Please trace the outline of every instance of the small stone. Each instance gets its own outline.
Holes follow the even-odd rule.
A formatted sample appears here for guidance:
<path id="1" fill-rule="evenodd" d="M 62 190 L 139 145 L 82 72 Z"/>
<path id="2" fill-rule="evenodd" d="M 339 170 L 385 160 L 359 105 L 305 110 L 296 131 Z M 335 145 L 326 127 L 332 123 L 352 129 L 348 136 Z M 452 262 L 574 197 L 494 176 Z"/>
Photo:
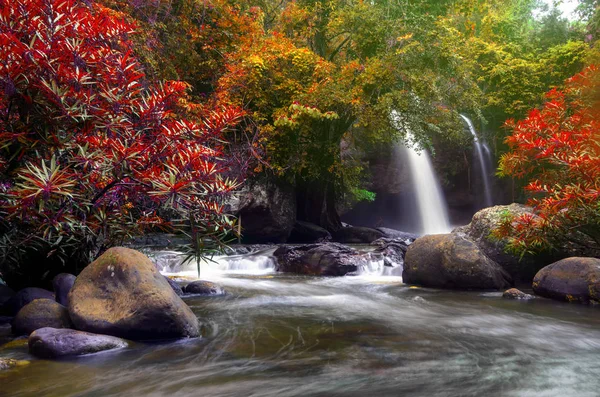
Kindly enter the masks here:
<path id="1" fill-rule="evenodd" d="M 216 284 L 206 281 L 199 280 L 190 283 L 184 287 L 183 291 L 187 294 L 203 295 L 212 296 L 220 295 L 224 295 L 225 293 L 224 289 Z"/>
<path id="2" fill-rule="evenodd" d="M 7 301 L 5 305 L 7 312 L 10 316 L 14 316 L 25 306 L 31 302 L 36 299 L 47 299 L 54 300 L 55 298 L 54 294 L 47 290 L 39 288 L 31 287 L 23 289 L 18 292 L 11 298 Z"/>
<path id="3" fill-rule="evenodd" d="M 503 293 L 502 297 L 506 299 L 527 300 L 533 299 L 535 298 L 533 295 L 525 293 L 515 288 L 512 288 L 507 290 Z"/>
<path id="4" fill-rule="evenodd" d="M 56 296 L 56 301 L 64 306 L 68 306 L 68 295 L 76 280 L 76 276 L 66 273 L 61 273 L 54 277 L 52 282 L 54 291 Z"/>

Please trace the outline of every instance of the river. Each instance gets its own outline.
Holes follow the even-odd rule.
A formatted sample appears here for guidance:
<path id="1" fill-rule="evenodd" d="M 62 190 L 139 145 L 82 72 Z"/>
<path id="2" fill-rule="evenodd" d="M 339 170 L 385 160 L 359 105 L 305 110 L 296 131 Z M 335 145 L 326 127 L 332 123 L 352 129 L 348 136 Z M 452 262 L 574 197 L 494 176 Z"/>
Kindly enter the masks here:
<path id="1" fill-rule="evenodd" d="M 339 278 L 319 278 L 274 274 L 268 255 L 251 256 L 242 256 L 224 266 L 222 261 L 203 267 L 203 278 L 220 283 L 229 293 L 221 297 L 190 297 L 184 298 L 203 323 L 203 337 L 171 343 L 135 344 L 126 349 L 65 360 L 51 361 L 36 359 L 29 355 L 23 342 L 0 348 L 0 356 L 32 361 L 28 365 L 0 373 L 0 396 L 366 396 L 600 396 L 600 312 L 598 308 L 537 299 L 530 301 L 514 301 L 501 298 L 501 293 L 444 291 L 411 287 L 403 284 L 400 277 L 379 275 L 377 271 Z M 189 279 L 195 275 L 193 269 L 169 265 L 164 270 Z"/>

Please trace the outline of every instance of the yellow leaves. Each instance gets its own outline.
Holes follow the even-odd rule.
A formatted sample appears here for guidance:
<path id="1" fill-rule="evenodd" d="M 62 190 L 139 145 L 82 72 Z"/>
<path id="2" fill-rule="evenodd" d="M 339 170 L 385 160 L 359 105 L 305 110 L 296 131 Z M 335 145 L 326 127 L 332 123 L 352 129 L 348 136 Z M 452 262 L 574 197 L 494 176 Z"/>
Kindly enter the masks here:
<path id="1" fill-rule="evenodd" d="M 399 42 L 407 41 L 411 39 L 413 36 L 413 34 L 411 33 L 409 33 L 402 36 L 398 37 L 397 37 L 396 41 Z"/>

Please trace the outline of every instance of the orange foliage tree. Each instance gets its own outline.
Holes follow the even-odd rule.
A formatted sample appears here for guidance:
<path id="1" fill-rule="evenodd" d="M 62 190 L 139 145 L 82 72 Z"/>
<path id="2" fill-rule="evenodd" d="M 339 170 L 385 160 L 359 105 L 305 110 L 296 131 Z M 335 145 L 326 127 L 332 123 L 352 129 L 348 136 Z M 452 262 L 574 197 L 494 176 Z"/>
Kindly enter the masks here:
<path id="1" fill-rule="evenodd" d="M 561 248 L 566 244 L 576 250 L 600 254 L 600 68 L 592 66 L 568 80 L 564 91 L 551 90 L 547 95 L 547 101 L 541 109 L 532 110 L 526 119 L 516 122 L 509 120 L 506 126 L 513 131 L 506 141 L 510 148 L 509 152 L 503 155 L 500 162 L 501 175 L 530 179 L 525 189 L 530 195 L 529 203 L 534 209 L 534 214 L 525 214 L 515 219 L 506 218 L 496 233 L 499 237 L 508 237 L 512 248 L 520 252 L 535 251 L 542 249 Z"/>

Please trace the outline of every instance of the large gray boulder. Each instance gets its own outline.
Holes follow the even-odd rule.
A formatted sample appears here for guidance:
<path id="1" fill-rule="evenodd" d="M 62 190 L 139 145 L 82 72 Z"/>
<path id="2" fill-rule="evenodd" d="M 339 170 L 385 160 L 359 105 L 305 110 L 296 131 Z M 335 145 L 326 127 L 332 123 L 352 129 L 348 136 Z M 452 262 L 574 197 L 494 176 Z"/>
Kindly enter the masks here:
<path id="1" fill-rule="evenodd" d="M 403 281 L 408 284 L 416 284 L 429 287 L 455 289 L 502 290 L 511 285 L 512 281 L 510 275 L 496 263 L 484 254 L 474 242 L 456 234 L 440 234 L 421 237 L 409 246 L 404 260 Z"/>
<path id="2" fill-rule="evenodd" d="M 29 336 L 28 343 L 30 353 L 41 358 L 55 358 L 69 356 L 75 356 L 95 353 L 108 350 L 127 347 L 128 343 L 122 339 L 116 337 L 104 335 L 100 335 L 79 331 L 67 329 L 59 329 L 49 327 L 38 329 Z"/>
<path id="3" fill-rule="evenodd" d="M 357 271 L 359 266 L 368 264 L 368 259 L 366 255 L 360 253 L 354 249 L 337 243 L 324 243 L 299 246 L 283 246 L 277 249 L 273 254 L 277 260 L 277 271 L 284 272 L 307 275 L 326 276 L 342 276 Z"/>
<path id="4" fill-rule="evenodd" d="M 595 302 L 600 302 L 600 259 L 583 257 L 572 257 L 561 260 L 543 268 L 536 275 L 533 282 L 533 289 L 536 294 L 548 298 L 572 302 L 580 302 L 584 303 Z"/>
<path id="5" fill-rule="evenodd" d="M 296 197 L 294 188 L 287 183 L 265 179 L 257 181 L 249 181 L 245 184 L 244 189 L 235 195 L 230 202 L 230 211 L 241 219 L 242 237 L 245 243 L 281 243 L 286 242 L 296 221 Z"/>
<path id="6" fill-rule="evenodd" d="M 25 288 L 19 291 L 5 303 L 4 307 L 7 314 L 13 316 L 17 314 L 23 307 L 31 302 L 36 299 L 46 299 L 55 300 L 55 295 L 51 292 L 47 290 L 33 287 L 28 287 L 30 288 Z"/>
<path id="7" fill-rule="evenodd" d="M 174 291 L 164 276 L 160 274 L 151 260 L 140 252 L 128 248 L 116 247 L 108 250 L 81 272 L 69 294 L 69 313 L 76 329 L 96 333 L 111 335 L 134 340 L 167 339 L 199 336 L 199 328 L 198 319 L 191 310 Z"/>
<path id="8" fill-rule="evenodd" d="M 52 300 L 46 299 L 36 299 L 25 306 L 18 312 L 12 323 L 12 330 L 14 335 L 28 335 L 32 332 L 40 328 L 48 327 L 59 328 L 71 328 L 72 326 L 67 308 L 60 304 Z"/>
<path id="9" fill-rule="evenodd" d="M 535 255 L 527 254 L 521 257 L 519 254 L 512 253 L 507 250 L 508 239 L 499 239 L 492 236 L 492 231 L 496 229 L 500 224 L 502 220 L 508 217 L 515 217 L 525 214 L 533 214 L 532 208 L 524 205 L 514 203 L 510 205 L 500 205 L 483 209 L 479 211 L 473 216 L 470 224 L 455 229 L 452 233 L 457 233 L 465 236 L 476 243 L 479 248 L 491 259 L 505 269 L 511 276 L 516 281 L 530 282 L 538 270 L 560 258 L 555 254 L 543 253 Z"/>
<path id="10" fill-rule="evenodd" d="M 64 306 L 68 306 L 68 295 L 71 289 L 74 284 L 76 277 L 72 274 L 64 273 L 60 273 L 54 277 L 52 283 L 57 302 Z"/>

